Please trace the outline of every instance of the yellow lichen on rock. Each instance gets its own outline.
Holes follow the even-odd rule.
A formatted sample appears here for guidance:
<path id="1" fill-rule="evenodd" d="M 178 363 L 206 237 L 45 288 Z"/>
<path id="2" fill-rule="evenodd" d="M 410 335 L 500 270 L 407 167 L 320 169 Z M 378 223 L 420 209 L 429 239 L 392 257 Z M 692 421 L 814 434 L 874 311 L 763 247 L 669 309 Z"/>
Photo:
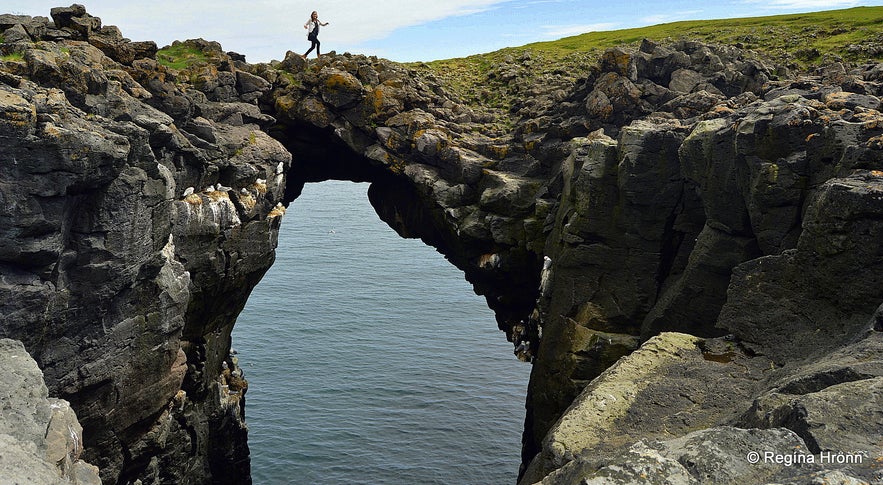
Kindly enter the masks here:
<path id="1" fill-rule="evenodd" d="M 883 149 L 883 135 L 873 137 L 867 140 L 866 145 L 867 148 L 876 149 Z"/>
<path id="2" fill-rule="evenodd" d="M 883 127 L 883 114 L 875 110 L 865 111 L 854 114 L 855 118 L 860 121 L 865 129 L 874 130 Z"/>
<path id="3" fill-rule="evenodd" d="M 250 193 L 245 194 L 238 194 L 238 200 L 243 207 L 246 211 L 250 211 L 254 209 L 256 202 L 255 198 Z"/>
<path id="4" fill-rule="evenodd" d="M 32 104 L 20 96 L 6 91 L 0 90 L 0 104 L 4 109 L 0 111 L 0 120 L 6 120 L 8 123 L 19 127 L 31 124 L 36 120 L 36 107 Z"/>
<path id="5" fill-rule="evenodd" d="M 509 145 L 492 145 L 488 147 L 491 154 L 494 158 L 498 160 L 502 160 L 508 156 L 509 150 Z"/>
<path id="6" fill-rule="evenodd" d="M 333 73 L 326 78 L 325 83 L 325 88 L 334 89 L 338 87 L 346 84 L 346 81 L 342 73 Z"/>
<path id="7" fill-rule="evenodd" d="M 227 192 L 217 190 L 210 192 L 206 193 L 206 196 L 212 201 L 218 201 L 222 199 L 229 199 Z"/>
<path id="8" fill-rule="evenodd" d="M 267 214 L 267 219 L 271 219 L 283 216 L 286 212 L 286 208 L 280 203 L 276 203 L 278 204 Z"/>
<path id="9" fill-rule="evenodd" d="M 297 101 L 293 97 L 288 95 L 278 97 L 275 101 L 275 105 L 277 112 L 284 113 L 292 111 L 297 105 Z"/>
<path id="10" fill-rule="evenodd" d="M 711 112 L 717 115 L 722 115 L 722 116 L 734 114 L 735 110 L 725 105 L 717 105 L 712 108 Z"/>
<path id="11" fill-rule="evenodd" d="M 352 74 L 346 71 L 334 68 L 323 68 L 320 74 L 321 80 L 319 84 L 322 100 L 326 103 L 335 108 L 351 107 L 365 96 L 363 84 Z"/>
<path id="12" fill-rule="evenodd" d="M 400 112 L 404 107 L 401 99 L 402 95 L 397 88 L 385 84 L 381 84 L 376 86 L 368 92 L 364 101 L 372 116 L 376 117 L 391 113 Z"/>

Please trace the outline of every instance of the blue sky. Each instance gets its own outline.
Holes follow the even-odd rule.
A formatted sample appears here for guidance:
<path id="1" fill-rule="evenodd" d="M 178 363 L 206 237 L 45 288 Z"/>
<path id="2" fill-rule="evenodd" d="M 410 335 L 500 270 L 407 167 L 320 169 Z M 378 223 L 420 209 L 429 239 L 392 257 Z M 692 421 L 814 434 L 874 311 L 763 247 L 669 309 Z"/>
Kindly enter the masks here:
<path id="1" fill-rule="evenodd" d="M 83 2 L 90 14 L 101 18 L 105 25 L 116 25 L 131 40 L 154 40 L 161 47 L 175 40 L 200 38 L 219 41 L 225 50 L 246 54 L 248 62 L 261 62 L 283 58 L 287 49 L 302 53 L 309 47 L 303 25 L 312 10 L 317 10 L 321 21 L 330 22 L 320 33 L 323 52 L 331 50 L 381 56 L 398 61 L 423 61 L 464 56 L 532 42 L 555 39 L 584 32 L 630 28 L 675 21 L 771 15 L 874 5 L 883 5 L 883 1 L 839 0 L 665 0 L 612 1 L 608 0 L 451 0 L 447 1 L 397 0 L 363 1 L 341 0 L 153 0 L 149 2 L 126 2 L 118 0 L 92 0 Z M 70 2 L 35 0 L 3 0 L 0 13 L 49 16 L 50 9 Z"/>

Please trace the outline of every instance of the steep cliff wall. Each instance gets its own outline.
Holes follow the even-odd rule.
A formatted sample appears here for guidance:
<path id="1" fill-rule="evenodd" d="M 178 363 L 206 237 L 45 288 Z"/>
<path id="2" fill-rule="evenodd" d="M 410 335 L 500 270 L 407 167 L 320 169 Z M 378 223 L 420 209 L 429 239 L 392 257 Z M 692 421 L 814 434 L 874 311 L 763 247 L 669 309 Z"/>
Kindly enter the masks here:
<path id="1" fill-rule="evenodd" d="M 48 397 L 48 391 L 39 368 L 20 342 L 0 338 L 0 366 L 4 371 L 4 385 L 0 393 L 0 406 L 3 412 L 0 416 L 0 471 L 6 483 L 49 483 L 63 485 L 93 485 L 101 483 L 97 468 L 79 459 L 83 449 L 83 429 L 69 403 L 63 400 Z"/>
<path id="2" fill-rule="evenodd" d="M 249 470 L 239 393 L 225 386 L 221 363 L 229 358 L 231 328 L 253 287 L 272 263 L 281 211 L 274 208 L 282 198 L 290 154 L 260 129 L 274 120 L 260 112 L 253 99 L 269 86 L 228 65 L 212 73 L 224 81 L 223 92 L 211 96 L 183 84 L 154 60 L 156 46 L 129 43 L 112 27 L 100 27 L 100 21 L 75 7 L 53 10 L 54 21 L 3 16 L 0 25 L 26 33 L 18 39 L 6 33 L 0 79 L 0 160 L 0 293 L 1 335 L 21 340 L 42 368 L 51 394 L 70 401 L 85 429 L 86 460 L 100 467 L 105 484 L 141 479 L 145 483 L 247 482 Z"/>
<path id="3" fill-rule="evenodd" d="M 533 78 L 517 92 L 533 93 L 509 111 L 466 104 L 424 66 L 410 68 L 372 57 L 333 54 L 308 63 L 292 52 L 280 63 L 247 65 L 207 41 L 188 41 L 208 59 L 177 72 L 157 64 L 155 44 L 130 42 L 79 7 L 53 10 L 53 21 L 1 15 L 3 65 L 0 71 L 0 295 L 1 335 L 21 340 L 43 369 L 51 392 L 71 401 L 86 429 L 87 459 L 101 468 L 105 482 L 247 482 L 248 464 L 242 413 L 243 383 L 229 356 L 230 330 L 251 289 L 272 262 L 280 216 L 305 182 L 336 178 L 372 182 L 369 196 L 380 217 L 405 237 L 419 237 L 445 254 L 484 296 L 519 358 L 533 363 L 525 427 L 523 482 L 574 483 L 595 474 L 628 484 L 634 475 L 613 476 L 652 455 L 661 473 L 701 482 L 720 476 L 739 483 L 757 478 L 741 461 L 745 450 L 763 446 L 880 454 L 880 317 L 871 318 L 882 301 L 883 159 L 882 66 L 832 67 L 819 76 L 789 79 L 741 49 L 688 42 L 609 50 L 579 79 L 558 73 Z M 837 473 L 868 479 L 875 473 L 871 458 L 861 466 L 810 469 L 764 468 L 767 479 L 799 481 L 799 473 Z M 531 61 L 528 55 L 490 72 L 488 82 L 517 83 L 520 77 L 493 74 Z M 689 457 L 697 442 L 723 451 L 703 461 Z M 686 465 L 716 461 L 729 465 L 714 470 Z M 862 415 L 850 420 L 846 406 Z"/>
<path id="4" fill-rule="evenodd" d="M 766 396 L 795 379 L 815 380 L 813 399 L 837 400 L 838 391 L 818 396 L 847 381 L 880 378 L 879 357 L 858 374 L 848 370 L 856 363 L 845 348 L 880 349 L 869 320 L 882 300 L 880 230 L 883 169 L 880 65 L 869 65 L 850 71 L 835 65 L 821 76 L 778 80 L 774 70 L 736 48 L 682 41 L 665 47 L 646 40 L 637 50 L 609 49 L 586 80 L 539 79 L 544 89 L 515 114 L 465 106 L 423 69 L 404 75 L 384 61 L 356 56 L 334 57 L 306 64 L 294 55 L 276 66 L 260 66 L 255 71 L 273 82 L 272 107 L 285 129 L 304 130 L 350 151 L 342 163 L 373 168 L 372 201 L 383 218 L 405 235 L 418 236 L 443 251 L 487 299 L 520 357 L 533 362 L 524 442 L 524 483 L 533 483 L 568 463 L 594 456 L 594 462 L 550 483 L 578 483 L 580 475 L 624 459 L 607 440 L 580 447 L 554 435 L 565 423 L 577 437 L 601 428 L 621 447 L 641 439 L 679 438 L 691 432 L 716 429 L 702 438 L 729 441 L 733 434 L 718 426 L 757 427 L 756 408 L 773 405 Z M 619 401 L 620 414 L 603 424 L 565 412 L 590 381 L 651 337 L 665 331 L 689 332 L 694 340 L 651 374 L 658 382 Z M 814 453 L 837 448 L 817 444 L 811 430 L 842 419 L 819 411 L 810 424 L 794 415 L 795 405 L 758 428 L 787 427 Z M 867 479 L 880 452 L 880 413 L 872 412 L 843 433 L 870 436 L 851 447 L 869 456 L 862 467 L 845 471 Z M 340 170 L 331 159 L 308 158 L 296 166 L 297 172 L 320 178 L 324 170 Z M 828 357 L 829 383 L 806 366 Z M 734 372 L 732 379 L 708 389 L 708 383 L 721 373 Z M 510 131 L 493 132 L 501 118 L 515 125 Z M 283 73 L 293 73 L 298 81 L 278 83 Z M 874 385 L 866 400 L 881 403 Z M 783 468 L 768 476 L 787 477 L 791 471 Z M 294 154 L 303 151 L 283 134 Z"/>

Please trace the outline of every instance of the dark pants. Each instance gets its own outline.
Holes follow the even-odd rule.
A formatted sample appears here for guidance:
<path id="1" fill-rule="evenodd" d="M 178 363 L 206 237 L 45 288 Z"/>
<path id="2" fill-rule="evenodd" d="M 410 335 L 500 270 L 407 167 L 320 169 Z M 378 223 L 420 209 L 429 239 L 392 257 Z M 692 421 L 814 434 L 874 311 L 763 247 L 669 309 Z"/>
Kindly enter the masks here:
<path id="1" fill-rule="evenodd" d="M 313 35 L 308 38 L 311 42 L 311 46 L 309 50 L 304 54 L 304 57 L 308 56 L 313 50 L 315 47 L 318 57 L 320 54 L 320 43 L 316 35 Z"/>

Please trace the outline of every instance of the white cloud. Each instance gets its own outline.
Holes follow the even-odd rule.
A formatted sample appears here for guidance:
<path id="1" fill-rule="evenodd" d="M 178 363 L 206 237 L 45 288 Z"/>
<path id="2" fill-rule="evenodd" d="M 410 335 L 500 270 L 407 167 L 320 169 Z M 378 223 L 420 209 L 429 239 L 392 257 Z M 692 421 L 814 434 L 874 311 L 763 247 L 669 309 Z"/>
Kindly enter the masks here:
<path id="1" fill-rule="evenodd" d="M 638 23 L 652 25 L 666 23 L 671 22 L 674 17 L 668 14 L 658 14 L 656 15 L 647 16 L 639 18 Z"/>
<path id="2" fill-rule="evenodd" d="M 692 19 L 704 12 L 701 10 L 686 10 L 688 11 L 683 11 L 645 16 L 638 19 L 638 23 L 645 25 L 654 25 Z"/>
<path id="3" fill-rule="evenodd" d="M 334 29 L 334 39 L 344 43 L 356 43 L 381 38 L 400 28 L 421 24 L 453 16 L 467 15 L 483 11 L 503 1 L 501 0 L 460 0 L 441 2 L 420 2 L 412 0 L 385 0 L 381 2 L 355 2 L 343 0 L 326 1 L 317 9 L 321 20 L 331 22 L 329 33 Z M 303 14 L 288 20 L 300 30 L 312 9 L 304 7 Z M 297 1 L 305 6 L 314 3 L 302 1 Z"/>
<path id="4" fill-rule="evenodd" d="M 557 4 L 562 3 L 566 0 L 532 0 L 528 1 L 524 1 L 516 2 L 511 5 L 511 8 L 520 9 L 530 8 L 534 8 L 538 5 Z"/>
<path id="5" fill-rule="evenodd" d="M 318 10 L 320 19 L 331 24 L 322 30 L 323 45 L 336 45 L 338 51 L 365 41 L 383 38 L 398 29 L 455 16 L 477 13 L 501 4 L 505 0 L 450 0 L 443 2 L 407 0 L 362 1 L 342 0 L 326 0 L 322 2 L 299 0 L 270 1 L 265 0 L 156 0 L 149 2 L 121 2 L 117 0 L 90 0 L 86 6 L 89 13 L 102 19 L 104 24 L 117 25 L 126 37 L 136 40 L 155 40 L 161 47 L 173 41 L 199 37 L 220 42 L 225 49 L 238 51 L 247 55 L 252 62 L 282 57 L 287 49 L 298 50 L 306 45 L 304 25 L 312 10 Z M 0 13 L 12 12 L 49 17 L 50 9 L 59 5 L 58 0 L 3 0 Z"/>
<path id="6" fill-rule="evenodd" d="M 568 25 L 548 25 L 542 27 L 544 36 L 550 38 L 558 38 L 582 34 L 584 33 L 591 32 L 606 31 L 615 29 L 619 24 L 614 23 L 596 23 L 592 24 Z"/>
<path id="7" fill-rule="evenodd" d="M 743 3 L 746 3 L 759 6 L 760 8 L 775 9 L 802 10 L 827 10 L 852 7 L 860 4 L 861 2 L 857 0 L 748 0 Z"/>

